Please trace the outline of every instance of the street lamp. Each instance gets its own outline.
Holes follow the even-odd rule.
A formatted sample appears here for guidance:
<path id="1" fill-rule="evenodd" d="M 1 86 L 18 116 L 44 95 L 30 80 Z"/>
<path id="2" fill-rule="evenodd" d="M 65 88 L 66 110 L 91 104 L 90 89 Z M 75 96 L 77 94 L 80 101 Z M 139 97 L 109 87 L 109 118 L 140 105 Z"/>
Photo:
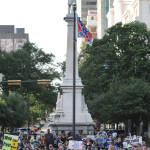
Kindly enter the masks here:
<path id="1" fill-rule="evenodd" d="M 75 105 L 76 91 L 76 1 L 74 0 L 72 2 L 73 9 L 74 19 L 73 34 L 73 138 L 75 141 L 75 110 L 76 106 Z"/>

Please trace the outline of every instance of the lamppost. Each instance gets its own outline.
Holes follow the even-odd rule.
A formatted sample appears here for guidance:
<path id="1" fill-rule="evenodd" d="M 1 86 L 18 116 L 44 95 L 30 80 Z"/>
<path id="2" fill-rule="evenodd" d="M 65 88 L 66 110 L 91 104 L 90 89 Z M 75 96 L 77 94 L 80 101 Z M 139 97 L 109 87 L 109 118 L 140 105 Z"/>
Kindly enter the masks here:
<path id="1" fill-rule="evenodd" d="M 73 138 L 75 141 L 75 130 L 76 132 L 75 127 L 75 117 L 76 119 L 75 113 L 76 113 L 75 109 L 76 109 L 75 103 L 76 99 L 75 101 L 76 97 L 76 39 L 77 41 L 76 36 L 76 1 L 73 1 L 72 5 L 73 7 L 73 11 L 74 17 L 73 15 L 74 19 L 73 34 Z"/>

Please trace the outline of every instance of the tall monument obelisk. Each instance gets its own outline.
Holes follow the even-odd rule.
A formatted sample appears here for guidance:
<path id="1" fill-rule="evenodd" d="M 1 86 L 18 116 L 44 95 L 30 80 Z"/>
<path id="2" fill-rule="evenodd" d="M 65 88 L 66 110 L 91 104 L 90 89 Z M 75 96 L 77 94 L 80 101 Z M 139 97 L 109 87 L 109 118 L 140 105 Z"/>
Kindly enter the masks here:
<path id="1" fill-rule="evenodd" d="M 59 92 L 56 105 L 56 112 L 52 114 L 50 114 L 50 123 L 49 125 L 52 131 L 56 131 L 56 130 L 60 131 L 63 130 L 68 131 L 66 132 L 72 131 L 73 115 L 73 36 L 74 18 L 73 9 L 71 4 L 71 0 L 68 0 L 68 13 L 66 17 L 64 19 L 67 23 L 68 24 L 67 29 L 67 47 L 66 64 L 66 68 L 65 75 L 63 79 L 63 82 L 61 86 L 62 90 L 62 96 Z M 91 116 L 88 112 L 88 109 L 86 104 L 85 103 L 84 97 L 82 94 L 82 90 L 83 86 L 80 78 L 78 74 L 78 67 L 77 63 L 76 64 L 76 83 L 75 92 L 76 90 L 75 97 L 76 95 L 75 102 L 76 107 L 75 112 L 76 132 L 77 134 L 79 130 L 82 130 L 84 134 L 87 134 L 88 132 L 93 130 L 94 123 L 93 122 Z M 77 55 L 76 57 L 76 62 L 77 62 Z"/>

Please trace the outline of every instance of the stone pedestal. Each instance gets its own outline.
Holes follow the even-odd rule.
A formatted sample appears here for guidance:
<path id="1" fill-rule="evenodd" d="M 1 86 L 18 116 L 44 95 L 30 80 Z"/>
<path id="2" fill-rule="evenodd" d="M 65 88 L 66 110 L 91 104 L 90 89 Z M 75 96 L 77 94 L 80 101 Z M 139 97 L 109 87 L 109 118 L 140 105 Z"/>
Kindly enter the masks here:
<path id="1" fill-rule="evenodd" d="M 59 93 L 58 96 L 56 106 L 56 112 L 51 114 L 50 113 L 49 122 L 50 122 L 49 125 L 52 131 L 56 131 L 56 130 L 60 132 L 63 130 L 66 130 L 64 131 L 68 132 L 72 131 L 73 113 L 73 13 L 69 13 L 65 18 L 65 20 L 68 24 L 67 43 L 67 49 L 66 64 L 66 68 L 65 77 L 63 78 L 63 82 L 61 86 L 62 90 L 62 94 Z M 88 131 L 94 131 L 94 124 L 90 114 L 88 113 L 88 109 L 86 104 L 85 103 L 84 97 L 82 94 L 82 90 L 83 86 L 80 78 L 78 74 L 78 65 L 76 65 L 76 112 L 76 132 L 77 134 L 79 130 L 83 130 L 83 134 L 88 134 Z M 76 63 L 77 61 L 77 55 L 76 57 Z"/>
<path id="2" fill-rule="evenodd" d="M 50 125 L 52 129 L 52 132 L 58 131 L 59 136 L 60 135 L 62 130 L 64 130 L 67 135 L 68 132 L 72 132 L 72 124 L 70 123 L 71 124 L 67 123 L 69 124 L 52 124 Z M 90 131 L 94 132 L 93 125 L 89 124 L 77 124 L 76 122 L 76 134 L 80 133 L 78 132 L 80 131 L 84 131 L 82 132 L 83 134 L 84 135 L 88 135 L 89 131 Z"/>

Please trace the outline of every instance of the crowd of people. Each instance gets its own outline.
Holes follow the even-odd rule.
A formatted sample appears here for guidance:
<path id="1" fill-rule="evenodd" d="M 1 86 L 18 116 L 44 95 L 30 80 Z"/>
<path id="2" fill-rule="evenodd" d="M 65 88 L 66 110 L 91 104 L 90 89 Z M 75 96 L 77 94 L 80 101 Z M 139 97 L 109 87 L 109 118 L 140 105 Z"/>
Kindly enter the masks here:
<path id="1" fill-rule="evenodd" d="M 57 131 L 55 133 L 51 133 L 49 129 L 48 129 L 46 134 L 45 135 L 43 131 L 39 134 L 27 135 L 29 134 L 24 135 L 23 132 L 21 135 L 20 133 L 18 144 L 18 150 L 68 150 L 69 148 L 69 141 L 73 139 L 72 134 L 71 132 L 70 132 L 66 134 L 65 131 L 61 131 L 61 132 L 60 136 Z M 86 136 L 82 134 L 82 131 L 79 131 L 79 134 L 76 134 L 75 139 L 75 140 L 80 141 L 82 141 L 83 148 L 81 149 L 88 150 L 103 150 L 101 149 L 108 150 L 119 150 L 123 149 L 123 143 L 121 137 L 118 136 L 117 133 L 108 134 L 104 129 L 102 126 L 98 132 L 94 134 L 90 131 L 89 130 L 89 134 Z M 138 146 L 134 145 L 131 149 L 132 150 L 147 150 L 146 146 L 144 144 L 140 146 Z"/>

